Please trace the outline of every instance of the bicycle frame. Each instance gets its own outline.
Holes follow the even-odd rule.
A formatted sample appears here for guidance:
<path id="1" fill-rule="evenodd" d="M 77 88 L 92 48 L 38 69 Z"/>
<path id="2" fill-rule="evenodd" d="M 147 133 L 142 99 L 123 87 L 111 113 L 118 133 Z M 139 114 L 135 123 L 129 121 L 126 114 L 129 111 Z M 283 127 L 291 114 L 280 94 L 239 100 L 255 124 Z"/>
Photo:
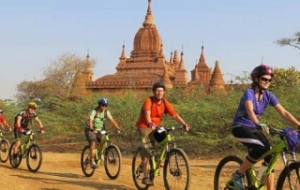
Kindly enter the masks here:
<path id="1" fill-rule="evenodd" d="M 260 157 L 257 161 L 261 161 L 263 159 L 267 156 L 272 155 L 272 157 L 270 161 L 266 170 L 266 173 L 267 177 L 272 173 L 273 169 L 274 169 L 280 155 L 282 157 L 284 164 L 285 167 L 289 165 L 289 159 L 288 161 L 286 157 L 286 153 L 293 155 L 292 156 L 292 160 L 290 161 L 295 162 L 296 160 L 296 155 L 294 151 L 288 151 L 288 147 L 286 142 L 285 137 L 281 136 L 281 141 L 274 147 Z M 263 190 L 267 180 L 263 181 L 258 180 L 256 177 L 256 173 L 254 168 L 254 164 L 252 164 L 248 171 L 250 175 L 251 186 L 253 189 L 253 187 L 258 190 Z"/>
<path id="2" fill-rule="evenodd" d="M 20 148 L 22 157 L 25 158 L 26 154 L 26 150 L 28 150 L 31 144 L 32 145 L 34 142 L 34 134 L 35 134 L 32 130 L 29 135 L 26 135 L 26 139 L 22 142 L 21 143 Z"/>
<path id="3" fill-rule="evenodd" d="M 160 153 L 158 154 L 159 156 L 157 160 L 155 159 L 156 155 L 156 154 L 150 157 L 150 162 L 153 172 L 154 170 L 154 175 L 159 173 L 157 172 L 159 168 L 159 163 L 165 159 L 167 155 L 167 152 L 170 150 L 169 145 L 172 141 L 172 137 L 171 136 L 166 129 L 167 133 L 167 135 L 164 139 L 164 140 L 160 142 L 156 145 L 154 147 L 154 151 L 160 149 L 161 149 Z M 176 147 L 175 143 L 173 143 L 173 147 Z"/>
<path id="4" fill-rule="evenodd" d="M 104 130 L 102 130 L 98 132 L 102 135 L 104 135 L 104 137 L 97 146 L 95 156 L 98 165 L 100 164 L 101 160 L 99 157 L 99 153 L 101 153 L 103 155 L 107 147 L 109 142 L 110 142 L 108 132 Z M 102 147 L 101 148 L 101 149 L 98 148 Z"/>

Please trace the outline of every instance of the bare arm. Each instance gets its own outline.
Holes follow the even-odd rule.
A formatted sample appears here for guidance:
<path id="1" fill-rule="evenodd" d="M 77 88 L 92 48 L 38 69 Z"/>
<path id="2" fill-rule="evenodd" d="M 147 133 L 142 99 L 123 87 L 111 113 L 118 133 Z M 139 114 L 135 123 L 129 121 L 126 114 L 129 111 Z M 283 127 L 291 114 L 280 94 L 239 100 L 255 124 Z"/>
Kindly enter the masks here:
<path id="1" fill-rule="evenodd" d="M 174 121 L 175 120 L 182 125 L 186 125 L 186 122 L 177 114 L 173 116 Z"/>
<path id="2" fill-rule="evenodd" d="M 40 119 L 37 117 L 35 117 L 35 120 L 38 124 L 40 129 L 44 128 L 42 123 Z"/>
<path id="3" fill-rule="evenodd" d="M 7 127 L 9 130 L 10 132 L 11 130 L 11 128 L 5 119 L 3 122 L 2 128 L 3 126 L 3 125 Z"/>
<path id="4" fill-rule="evenodd" d="M 245 101 L 245 105 L 246 111 L 248 115 L 251 120 L 252 121 L 256 124 L 260 123 L 259 122 L 259 121 L 255 114 L 253 110 L 253 103 L 250 101 Z"/>
<path id="5" fill-rule="evenodd" d="M 120 130 L 120 127 L 119 127 L 117 122 L 112 118 L 113 119 L 110 119 L 111 122 L 117 130 Z"/>
<path id="6" fill-rule="evenodd" d="M 147 123 L 151 123 L 152 122 L 151 118 L 150 114 L 151 116 L 151 114 L 150 110 L 148 110 L 144 111 L 144 112 Z"/>
<path id="7" fill-rule="evenodd" d="M 283 117 L 288 121 L 293 124 L 299 127 L 300 126 L 300 122 L 289 112 L 280 104 L 278 104 L 274 106 L 275 110 Z"/>

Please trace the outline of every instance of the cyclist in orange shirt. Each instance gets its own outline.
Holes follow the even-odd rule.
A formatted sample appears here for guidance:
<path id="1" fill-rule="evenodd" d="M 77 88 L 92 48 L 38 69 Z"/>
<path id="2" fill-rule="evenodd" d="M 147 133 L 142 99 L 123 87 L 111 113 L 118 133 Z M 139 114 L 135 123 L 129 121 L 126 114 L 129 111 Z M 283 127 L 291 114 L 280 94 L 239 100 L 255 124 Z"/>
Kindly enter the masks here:
<path id="1" fill-rule="evenodd" d="M 3 114 L 3 110 L 4 109 L 0 108 L 0 129 L 3 129 L 5 127 L 3 126 L 8 127 L 6 128 L 10 131 L 12 131 L 12 130 L 9 124 L 8 124 L 6 119 L 4 115 Z"/>
<path id="2" fill-rule="evenodd" d="M 141 138 L 142 138 L 142 142 L 144 149 L 142 157 L 143 157 L 142 164 L 144 176 L 143 180 L 143 184 L 148 185 L 154 185 L 152 180 L 148 177 L 147 166 L 148 160 L 150 156 L 150 153 L 148 148 L 148 144 L 151 144 L 150 140 L 148 136 L 155 128 L 161 126 L 161 122 L 165 114 L 169 115 L 175 120 L 183 126 L 186 130 L 190 130 L 190 125 L 185 122 L 177 113 L 170 102 L 164 99 L 165 88 L 165 84 L 161 82 L 158 82 L 153 85 L 152 90 L 154 95 L 145 99 L 142 109 L 141 114 L 137 123 L 137 126 L 139 130 Z"/>

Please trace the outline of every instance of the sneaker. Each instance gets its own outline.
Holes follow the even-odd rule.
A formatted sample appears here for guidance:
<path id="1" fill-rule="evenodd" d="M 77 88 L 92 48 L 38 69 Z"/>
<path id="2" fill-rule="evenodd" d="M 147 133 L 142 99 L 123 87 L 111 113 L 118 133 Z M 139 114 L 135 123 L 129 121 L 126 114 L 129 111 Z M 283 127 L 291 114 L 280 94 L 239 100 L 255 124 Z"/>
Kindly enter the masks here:
<path id="1" fill-rule="evenodd" d="M 146 177 L 144 179 L 143 177 L 142 183 L 145 185 L 149 186 L 153 186 L 154 184 L 152 180 L 150 178 Z"/>
<path id="2" fill-rule="evenodd" d="M 95 161 L 93 159 L 90 164 L 91 166 L 91 168 L 97 168 L 97 165 Z"/>
<path id="3" fill-rule="evenodd" d="M 244 182 L 243 177 L 244 179 L 244 175 L 242 174 L 237 173 L 237 171 L 232 174 L 233 182 L 234 187 L 238 189 L 239 190 L 245 190 Z"/>

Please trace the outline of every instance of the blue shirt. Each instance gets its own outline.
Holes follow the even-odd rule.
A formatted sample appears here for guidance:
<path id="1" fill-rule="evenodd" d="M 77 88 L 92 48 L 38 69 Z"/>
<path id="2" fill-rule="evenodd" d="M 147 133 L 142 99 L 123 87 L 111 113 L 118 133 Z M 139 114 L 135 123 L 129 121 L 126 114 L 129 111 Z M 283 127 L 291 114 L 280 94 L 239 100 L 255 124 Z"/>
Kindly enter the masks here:
<path id="1" fill-rule="evenodd" d="M 244 93 L 241 99 L 236 113 L 233 122 L 233 126 L 238 125 L 240 125 L 248 127 L 255 127 L 255 123 L 250 119 L 246 111 L 245 102 L 250 100 L 253 104 L 253 110 L 257 118 L 259 118 L 264 112 L 268 106 L 269 105 L 276 106 L 279 102 L 275 96 L 275 95 L 270 92 L 266 90 L 263 90 L 263 94 L 262 98 L 258 103 L 255 96 L 255 88 L 248 88 Z"/>

